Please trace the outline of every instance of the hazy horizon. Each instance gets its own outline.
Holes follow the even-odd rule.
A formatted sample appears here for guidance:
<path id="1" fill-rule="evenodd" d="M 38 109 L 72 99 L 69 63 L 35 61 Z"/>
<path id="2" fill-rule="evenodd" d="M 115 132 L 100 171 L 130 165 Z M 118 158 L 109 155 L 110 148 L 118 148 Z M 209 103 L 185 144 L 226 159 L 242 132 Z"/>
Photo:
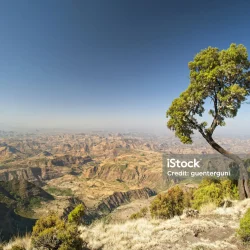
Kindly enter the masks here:
<path id="1" fill-rule="evenodd" d="M 231 43 L 244 44 L 250 52 L 250 43 L 248 31 L 248 13 L 250 2 L 242 0 L 237 2 L 233 1 L 177 1 L 173 2 L 140 0 L 132 1 L 95 1 L 1 1 L 0 6 L 0 29 L 1 33 L 0 60 L 0 108 L 1 116 L 0 129 L 27 129 L 110 130 L 120 131 L 124 130 L 153 131 L 172 134 L 166 127 L 165 113 L 171 103 L 189 84 L 189 76 L 188 63 L 200 50 L 210 46 L 226 49 Z M 236 119 L 226 119 L 227 127 L 217 129 L 216 134 L 249 134 L 249 105 L 243 105 Z"/>

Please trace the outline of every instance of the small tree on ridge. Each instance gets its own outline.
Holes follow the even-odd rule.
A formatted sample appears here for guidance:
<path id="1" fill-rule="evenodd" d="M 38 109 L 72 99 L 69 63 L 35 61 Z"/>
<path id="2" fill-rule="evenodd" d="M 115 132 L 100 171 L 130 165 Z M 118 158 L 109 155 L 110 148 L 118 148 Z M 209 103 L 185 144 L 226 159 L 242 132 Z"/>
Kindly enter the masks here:
<path id="1" fill-rule="evenodd" d="M 234 118 L 243 103 L 250 94 L 250 64 L 248 57 L 247 49 L 242 45 L 231 44 L 227 50 L 220 50 L 217 48 L 209 47 L 201 51 L 195 56 L 193 61 L 188 64 L 190 71 L 190 83 L 187 89 L 177 98 L 173 101 L 166 114 L 169 119 L 167 124 L 168 128 L 174 131 L 176 136 L 185 144 L 191 144 L 192 140 L 191 135 L 197 130 L 211 146 L 215 150 L 234 161 L 239 166 L 240 174 L 238 183 L 240 199 L 250 197 L 250 193 L 248 183 L 248 173 L 241 158 L 229 152 L 219 145 L 213 138 L 214 131 L 219 126 L 225 126 L 225 118 Z M 202 117 L 205 110 L 204 105 L 207 99 L 211 100 L 212 106 L 208 113 L 212 116 L 212 121 L 210 125 L 205 121 L 198 121 L 197 116 Z"/>

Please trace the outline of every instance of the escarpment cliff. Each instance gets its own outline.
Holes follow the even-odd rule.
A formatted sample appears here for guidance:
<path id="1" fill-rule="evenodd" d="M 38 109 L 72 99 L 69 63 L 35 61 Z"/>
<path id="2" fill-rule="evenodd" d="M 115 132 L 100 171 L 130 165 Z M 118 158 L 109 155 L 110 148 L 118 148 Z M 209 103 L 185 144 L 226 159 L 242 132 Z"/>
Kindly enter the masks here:
<path id="1" fill-rule="evenodd" d="M 157 168 L 153 169 L 149 167 L 145 166 L 130 166 L 129 164 L 117 165 L 104 165 L 86 166 L 82 171 L 82 175 L 86 178 L 96 178 L 101 179 L 107 181 L 116 181 L 125 182 L 129 184 L 142 186 L 148 186 L 152 188 L 156 188 L 162 185 L 164 185 L 164 181 L 162 175 L 161 169 Z"/>
<path id="2" fill-rule="evenodd" d="M 126 192 L 115 192 L 111 195 L 108 196 L 101 200 L 98 204 L 91 208 L 87 207 L 85 212 L 84 219 L 84 223 L 87 224 L 91 224 L 94 220 L 102 218 L 108 215 L 113 211 L 120 206 L 127 204 L 135 200 L 146 199 L 147 199 L 157 194 L 155 191 L 149 188 L 145 187 L 146 188 L 130 190 Z"/>
<path id="3" fill-rule="evenodd" d="M 52 179 L 57 178 L 64 175 L 63 174 L 63 173 L 57 169 L 53 169 L 48 167 L 38 168 L 40 167 L 27 167 L 29 168 L 24 168 L 11 170 L 7 169 L 3 170 L 0 171 L 0 181 L 10 181 L 14 179 L 22 180 L 26 180 L 40 186 L 43 184 L 43 181 Z"/>
<path id="4" fill-rule="evenodd" d="M 93 160 L 89 156 L 83 157 L 79 157 L 64 155 L 65 156 L 55 157 L 51 159 L 42 159 L 28 160 L 27 162 L 23 162 L 15 168 L 5 168 L 0 171 L 0 181 L 9 181 L 15 179 L 23 180 L 23 179 L 38 185 L 42 185 L 44 181 L 50 180 L 55 178 L 59 178 L 65 174 L 71 173 L 75 165 L 77 169 L 79 167 Z"/>
<path id="5" fill-rule="evenodd" d="M 130 190 L 126 192 L 115 192 L 111 195 L 102 200 L 102 201 L 97 207 L 97 212 L 100 214 L 107 214 L 111 212 L 115 209 L 121 205 L 125 204 L 137 199 L 146 199 L 157 194 L 156 193 L 154 190 L 146 187 L 141 189 Z"/>
<path id="6" fill-rule="evenodd" d="M 31 168 L 33 167 L 28 167 L 30 168 L 12 169 L 8 169 L 0 170 L 0 181 L 10 181 L 14 179 L 23 180 L 25 180 L 41 185 L 42 181 L 42 169 L 37 167 Z"/>

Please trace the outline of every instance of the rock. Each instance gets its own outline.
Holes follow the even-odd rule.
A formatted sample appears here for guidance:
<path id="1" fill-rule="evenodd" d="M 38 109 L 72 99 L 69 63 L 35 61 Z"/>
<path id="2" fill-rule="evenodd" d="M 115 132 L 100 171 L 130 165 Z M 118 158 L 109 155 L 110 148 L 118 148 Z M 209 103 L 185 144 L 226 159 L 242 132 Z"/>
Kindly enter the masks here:
<path id="1" fill-rule="evenodd" d="M 199 215 L 199 211 L 194 209 L 189 208 L 189 209 L 184 210 L 184 214 L 186 217 L 197 218 Z"/>
<path id="2" fill-rule="evenodd" d="M 233 207 L 231 206 L 233 206 L 233 202 L 229 200 L 224 200 L 222 203 L 223 208 Z"/>
<path id="3" fill-rule="evenodd" d="M 10 181 L 14 179 L 22 180 L 26 180 L 36 184 L 39 185 L 43 184 L 42 183 L 42 172 L 41 168 L 33 167 L 29 167 L 31 168 L 25 168 L 9 170 L 7 169 L 0 171 L 0 181 Z"/>

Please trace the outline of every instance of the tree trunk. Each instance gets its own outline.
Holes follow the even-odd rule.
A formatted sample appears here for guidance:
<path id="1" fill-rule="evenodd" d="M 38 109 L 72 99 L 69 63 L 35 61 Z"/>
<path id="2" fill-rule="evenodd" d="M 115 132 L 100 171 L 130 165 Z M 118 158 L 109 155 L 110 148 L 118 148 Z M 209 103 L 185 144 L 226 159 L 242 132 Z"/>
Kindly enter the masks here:
<path id="1" fill-rule="evenodd" d="M 248 173 L 244 165 L 244 163 L 242 159 L 236 155 L 233 154 L 227 151 L 214 141 L 212 137 L 211 136 L 209 137 L 205 137 L 206 141 L 218 152 L 228 158 L 232 160 L 238 165 L 240 174 L 239 177 L 238 182 L 239 196 L 241 200 L 246 198 L 250 198 L 250 191 L 248 183 L 249 181 Z"/>

